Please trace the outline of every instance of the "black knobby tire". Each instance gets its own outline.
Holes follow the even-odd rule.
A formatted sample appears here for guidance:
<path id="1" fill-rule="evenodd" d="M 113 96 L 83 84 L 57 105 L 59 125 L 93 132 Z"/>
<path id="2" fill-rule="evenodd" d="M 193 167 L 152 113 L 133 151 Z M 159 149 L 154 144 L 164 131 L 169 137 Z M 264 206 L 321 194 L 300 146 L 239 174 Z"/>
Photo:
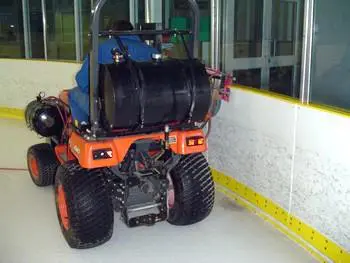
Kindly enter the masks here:
<path id="1" fill-rule="evenodd" d="M 50 144 L 44 143 L 40 143 L 42 144 L 37 144 L 30 147 L 27 152 L 27 164 L 31 178 L 37 186 L 48 186 L 54 184 L 54 180 L 59 163 L 57 159 L 54 151 Z"/>
<path id="2" fill-rule="evenodd" d="M 59 167 L 57 173 L 55 185 L 55 196 L 57 213 L 62 232 L 67 242 L 71 248 L 82 249 L 90 248 L 98 246 L 106 242 L 111 238 L 113 233 L 114 215 L 113 207 L 111 197 L 100 170 L 88 170 L 81 168 L 76 162 L 70 162 Z M 61 186 L 65 195 L 65 200 L 67 211 L 68 227 L 65 227 L 60 213 L 58 197 L 58 190 Z"/>
<path id="3" fill-rule="evenodd" d="M 211 213 L 215 199 L 215 187 L 211 172 L 208 163 L 203 154 L 193 154 L 191 155 L 183 156 L 175 168 L 171 172 L 171 180 L 172 178 L 175 194 L 175 201 L 173 206 L 169 210 L 168 222 L 174 225 L 190 225 L 201 221 L 207 217 Z"/>

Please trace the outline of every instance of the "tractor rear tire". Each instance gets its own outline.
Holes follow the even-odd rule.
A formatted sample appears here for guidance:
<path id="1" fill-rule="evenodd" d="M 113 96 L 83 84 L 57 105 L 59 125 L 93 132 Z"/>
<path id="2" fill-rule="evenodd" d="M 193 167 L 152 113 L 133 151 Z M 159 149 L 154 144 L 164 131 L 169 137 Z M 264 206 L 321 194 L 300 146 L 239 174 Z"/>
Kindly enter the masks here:
<path id="1" fill-rule="evenodd" d="M 35 184 L 40 187 L 52 185 L 54 184 L 54 180 L 59 163 L 56 157 L 55 153 L 53 149 L 49 144 L 45 143 L 40 143 L 42 144 L 37 144 L 30 147 L 27 152 L 27 164 L 31 178 L 34 183 Z"/>
<path id="2" fill-rule="evenodd" d="M 100 170 L 87 170 L 82 168 L 75 162 L 68 162 L 58 168 L 56 177 L 55 188 L 55 196 L 57 213 L 62 232 L 67 242 L 71 248 L 80 249 L 92 248 L 100 245 L 111 239 L 113 233 L 114 215 L 113 207 L 111 197 L 102 174 Z"/>
<path id="3" fill-rule="evenodd" d="M 211 213 L 215 199 L 215 187 L 211 172 L 208 163 L 203 154 L 190 154 L 192 155 L 183 156 L 175 168 L 170 173 L 171 178 L 175 193 L 175 200 L 173 204 L 169 209 L 168 223 L 175 225 L 190 225 L 202 221 Z"/>

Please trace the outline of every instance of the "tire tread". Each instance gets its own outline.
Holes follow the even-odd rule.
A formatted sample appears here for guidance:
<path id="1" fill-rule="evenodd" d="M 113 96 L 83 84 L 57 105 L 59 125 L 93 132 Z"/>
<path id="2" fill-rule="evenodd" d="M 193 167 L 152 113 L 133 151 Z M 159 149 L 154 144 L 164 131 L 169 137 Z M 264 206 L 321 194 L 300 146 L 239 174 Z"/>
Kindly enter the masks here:
<path id="1" fill-rule="evenodd" d="M 191 155 L 183 156 L 176 167 L 173 170 L 171 174 L 175 190 L 175 206 L 170 211 L 168 222 L 174 225 L 190 225 L 202 221 L 211 213 L 215 199 L 215 190 L 213 178 L 208 163 L 203 154 L 193 154 Z"/>
<path id="2" fill-rule="evenodd" d="M 29 155 L 33 155 L 37 162 L 38 167 L 39 171 L 39 179 L 34 179 L 30 170 L 31 177 L 33 181 L 36 185 L 41 187 L 46 186 L 53 185 L 56 173 L 59 163 L 57 159 L 53 149 L 50 144 L 46 143 L 42 143 L 31 146 L 28 150 L 27 154 L 27 158 L 29 158 Z"/>
<path id="3" fill-rule="evenodd" d="M 86 170 L 82 168 L 75 162 L 62 165 L 59 169 L 57 174 L 58 180 L 63 185 L 66 195 L 70 225 L 70 229 L 66 230 L 61 226 L 63 234 L 70 247 L 78 249 L 84 249 L 96 247 L 106 242 L 111 238 L 113 233 L 114 215 L 112 202 L 100 170 Z M 55 184 L 57 188 L 58 183 Z"/>

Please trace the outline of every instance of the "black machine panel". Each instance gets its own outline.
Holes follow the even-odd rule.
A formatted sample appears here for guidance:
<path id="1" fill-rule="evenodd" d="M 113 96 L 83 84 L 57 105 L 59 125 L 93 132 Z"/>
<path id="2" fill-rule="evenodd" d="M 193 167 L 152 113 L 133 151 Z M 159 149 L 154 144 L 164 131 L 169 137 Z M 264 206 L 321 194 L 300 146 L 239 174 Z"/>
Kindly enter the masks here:
<path id="1" fill-rule="evenodd" d="M 204 120 L 209 110 L 211 101 L 211 90 L 207 73 L 203 64 L 196 60 L 164 60 L 166 61 L 143 62 L 138 63 L 130 61 L 118 64 L 101 65 L 100 70 L 100 83 L 99 88 L 102 101 L 102 117 L 104 120 L 105 128 L 112 129 L 136 129 L 139 127 L 151 127 L 157 125 L 172 123 L 187 123 L 190 118 L 192 122 L 199 122 Z"/>

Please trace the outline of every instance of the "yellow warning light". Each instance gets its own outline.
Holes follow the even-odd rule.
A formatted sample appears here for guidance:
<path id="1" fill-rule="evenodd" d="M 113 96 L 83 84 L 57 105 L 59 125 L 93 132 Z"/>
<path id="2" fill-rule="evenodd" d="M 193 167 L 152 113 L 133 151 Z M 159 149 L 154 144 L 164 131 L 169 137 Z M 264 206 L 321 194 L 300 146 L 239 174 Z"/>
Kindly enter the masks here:
<path id="1" fill-rule="evenodd" d="M 195 140 L 192 139 L 188 141 L 188 146 L 194 146 L 195 144 Z"/>

